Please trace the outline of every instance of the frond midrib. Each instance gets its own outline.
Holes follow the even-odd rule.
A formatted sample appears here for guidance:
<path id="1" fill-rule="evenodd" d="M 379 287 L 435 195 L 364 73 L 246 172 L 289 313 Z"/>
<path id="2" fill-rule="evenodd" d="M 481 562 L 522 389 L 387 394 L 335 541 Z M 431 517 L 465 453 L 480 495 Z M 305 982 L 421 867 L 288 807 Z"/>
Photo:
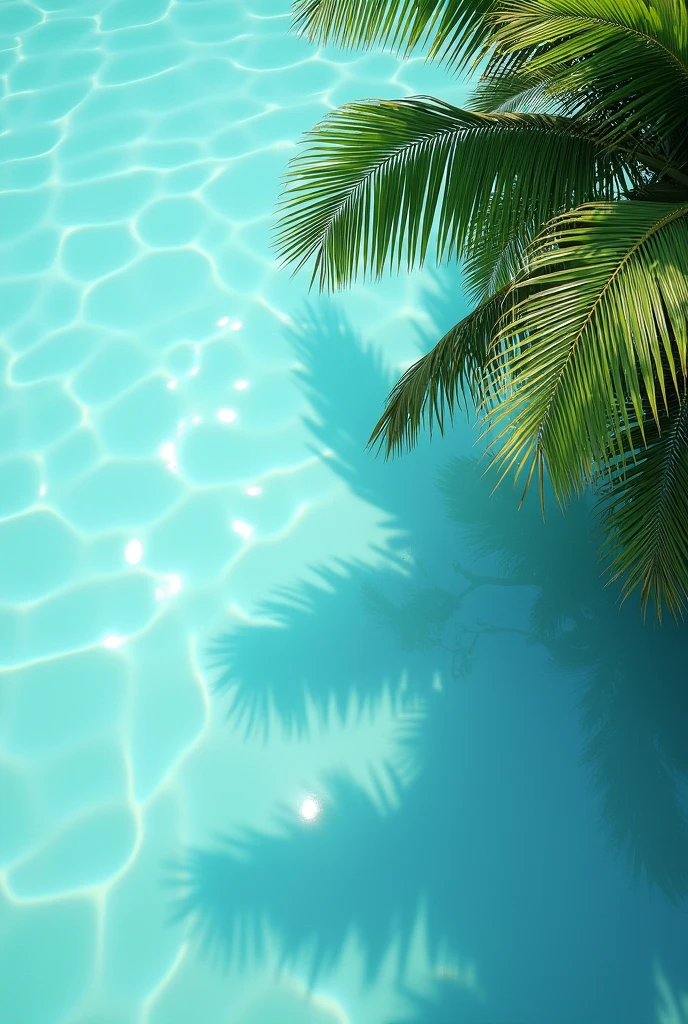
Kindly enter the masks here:
<path id="1" fill-rule="evenodd" d="M 637 28 L 602 17 L 595 17 L 572 13 L 567 15 L 557 13 L 549 15 L 547 20 L 552 22 L 563 21 L 579 21 L 591 25 L 605 25 L 642 39 L 646 42 L 660 49 L 668 56 L 670 60 L 678 66 L 682 74 L 688 79 L 688 66 L 671 50 L 663 43 L 655 37 L 651 36 Z"/>

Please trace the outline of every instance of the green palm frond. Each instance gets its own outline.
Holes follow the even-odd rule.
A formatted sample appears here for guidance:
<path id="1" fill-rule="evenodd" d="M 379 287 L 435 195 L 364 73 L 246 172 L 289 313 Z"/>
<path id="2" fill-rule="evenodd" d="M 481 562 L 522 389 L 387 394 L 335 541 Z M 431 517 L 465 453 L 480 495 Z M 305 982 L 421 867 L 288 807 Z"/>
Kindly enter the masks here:
<path id="1" fill-rule="evenodd" d="M 488 370 L 499 400 L 487 413 L 501 474 L 527 472 L 527 480 L 546 462 L 556 494 L 562 503 L 589 481 L 593 473 L 633 447 L 633 418 L 642 423 L 646 405 L 658 422 L 685 378 L 688 336 L 688 205 L 630 201 L 587 206 L 560 216 L 539 235 L 529 252 L 529 271 L 517 287 L 519 300 Z"/>
<path id="2" fill-rule="evenodd" d="M 535 236 L 540 225 L 524 218 L 517 233 L 505 241 L 498 238 L 495 233 L 486 233 L 474 241 L 464 260 L 463 269 L 467 295 L 474 302 L 481 303 L 513 282 L 514 278 L 523 270 L 524 260 L 528 245 Z"/>
<path id="3" fill-rule="evenodd" d="M 590 117 L 598 119 L 603 136 L 617 142 L 628 137 L 639 138 L 644 131 L 660 138 L 683 128 L 688 102 L 688 10 L 684 0 L 654 0 L 650 3 L 639 0 L 505 0 L 498 5 L 495 51 L 487 69 L 488 77 L 517 74 L 545 84 L 550 94 L 564 94 L 571 99 L 569 111 L 582 110 Z"/>
<path id="4" fill-rule="evenodd" d="M 610 479 L 603 488 L 600 506 L 600 524 L 605 535 L 602 551 L 603 557 L 609 560 L 612 579 L 624 578 L 623 597 L 639 587 L 643 612 L 652 604 L 660 621 L 664 604 L 675 618 L 681 615 L 688 604 L 688 393 L 684 390 L 682 394 L 672 396 L 669 413 L 656 425 L 652 420 L 645 426 L 645 438 L 637 426 L 631 440 L 636 452 L 636 460 L 625 466 L 619 458 L 614 462 Z"/>
<path id="5" fill-rule="evenodd" d="M 481 52 L 494 27 L 486 16 L 492 5 L 491 0 L 375 0 L 298 0 L 294 5 L 294 28 L 318 43 L 332 43 L 345 47 L 389 47 L 405 56 L 420 45 L 427 48 L 429 58 L 439 60 L 459 70 L 475 60 L 476 53 Z"/>
<path id="6" fill-rule="evenodd" d="M 639 586 L 642 604 L 678 615 L 688 602 L 688 9 L 686 0 L 295 0 L 295 28 L 318 42 L 390 48 L 405 56 L 417 48 L 459 70 L 483 62 L 486 70 L 466 111 L 428 97 L 354 103 L 329 114 L 305 139 L 305 146 L 289 164 L 279 207 L 277 258 L 297 270 L 309 262 L 321 290 L 344 287 L 357 278 L 422 266 L 428 255 L 463 261 L 464 279 L 478 307 L 407 371 L 394 388 L 370 439 L 391 454 L 414 444 L 422 426 L 442 432 L 458 406 L 470 398 L 484 415 L 498 477 L 538 478 L 542 497 L 546 470 L 561 504 L 592 482 L 601 486 L 605 557 L 627 593 Z"/>
<path id="7" fill-rule="evenodd" d="M 487 74 L 481 78 L 472 93 L 467 104 L 468 109 L 482 113 L 501 111 L 562 114 L 562 105 L 551 95 L 547 82 L 514 71 L 492 76 Z"/>
<path id="8" fill-rule="evenodd" d="M 290 162 L 280 204 L 277 249 L 283 264 L 295 264 L 297 270 L 314 257 L 314 277 L 323 289 L 346 286 L 360 273 L 379 276 L 388 268 L 421 266 L 436 230 L 436 259 L 465 256 L 485 236 L 503 248 L 525 225 L 538 227 L 561 210 L 590 200 L 612 198 L 627 182 L 628 168 L 622 155 L 608 154 L 584 121 L 533 114 L 477 114 L 423 96 L 396 101 L 370 101 L 348 105 L 330 114 L 309 135 L 307 149 Z"/>
<path id="9" fill-rule="evenodd" d="M 478 405 L 483 399 L 483 369 L 488 358 L 495 326 L 504 315 L 510 294 L 510 289 L 503 289 L 500 293 L 493 295 L 447 332 L 432 350 L 410 367 L 396 385 L 387 400 L 385 412 L 376 425 L 369 441 L 370 446 L 378 445 L 384 448 L 387 456 L 415 445 L 421 425 L 426 425 L 431 435 L 435 422 L 440 432 L 444 433 L 446 415 L 452 422 L 455 408 L 460 406 L 462 397 Z"/>

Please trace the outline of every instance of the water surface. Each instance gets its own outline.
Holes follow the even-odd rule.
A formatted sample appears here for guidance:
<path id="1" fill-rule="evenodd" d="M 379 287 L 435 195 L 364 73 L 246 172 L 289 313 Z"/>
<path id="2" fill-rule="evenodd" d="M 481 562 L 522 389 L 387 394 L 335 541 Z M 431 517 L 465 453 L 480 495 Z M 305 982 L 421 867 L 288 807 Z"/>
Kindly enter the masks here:
<path id="1" fill-rule="evenodd" d="M 459 274 L 447 269 L 358 287 L 332 301 L 307 294 L 307 279 L 278 271 L 269 245 L 280 175 L 299 135 L 334 105 L 365 97 L 433 93 L 460 103 L 466 88 L 419 61 L 320 50 L 290 35 L 287 0 L 4 0 L 0 5 L 0 517 L 0 1023 L 7 1024 L 684 1024 L 688 1019 L 686 771 L 688 723 L 685 629 L 643 627 L 633 602 L 619 614 L 615 592 L 600 587 L 586 508 L 541 522 L 535 507 L 518 512 L 508 491 L 491 499 L 471 425 L 460 420 L 453 435 L 390 465 L 365 452 L 365 442 L 394 378 L 465 311 Z"/>

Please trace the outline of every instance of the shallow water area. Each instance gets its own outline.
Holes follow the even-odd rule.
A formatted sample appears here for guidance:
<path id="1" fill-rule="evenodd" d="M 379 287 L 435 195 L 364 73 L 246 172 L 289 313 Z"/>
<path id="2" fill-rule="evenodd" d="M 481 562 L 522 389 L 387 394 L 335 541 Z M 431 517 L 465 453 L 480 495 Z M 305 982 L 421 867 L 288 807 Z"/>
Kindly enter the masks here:
<path id="1" fill-rule="evenodd" d="M 308 275 L 279 270 L 269 243 L 281 175 L 300 135 L 333 107 L 354 99 L 431 93 L 460 104 L 469 88 L 420 60 L 320 49 L 290 34 L 288 0 L 3 0 L 0 4 L 0 876 L 0 1024 L 604 1024 L 688 1024 L 686 762 L 685 629 L 666 626 L 661 638 L 599 583 L 585 508 L 541 522 L 536 508 L 517 513 L 509 492 L 491 499 L 473 429 L 459 416 L 454 433 L 389 464 L 364 448 L 393 380 L 467 310 L 458 271 L 429 271 L 358 286 L 332 300 L 308 292 Z"/>

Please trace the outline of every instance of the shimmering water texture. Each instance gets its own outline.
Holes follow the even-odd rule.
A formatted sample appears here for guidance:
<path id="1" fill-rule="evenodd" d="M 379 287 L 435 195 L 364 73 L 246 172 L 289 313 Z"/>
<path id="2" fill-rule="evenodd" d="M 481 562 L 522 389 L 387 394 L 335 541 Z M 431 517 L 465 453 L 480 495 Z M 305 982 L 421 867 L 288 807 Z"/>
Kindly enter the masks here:
<path id="1" fill-rule="evenodd" d="M 599 587 L 585 509 L 541 523 L 535 508 L 517 514 L 510 493 L 490 499 L 468 425 L 391 465 L 363 449 L 391 379 L 463 312 L 460 279 L 448 270 L 359 287 L 334 303 L 306 295 L 307 280 L 278 272 L 270 252 L 271 215 L 282 171 L 298 136 L 329 108 L 354 98 L 434 93 L 460 102 L 463 88 L 417 60 L 319 50 L 290 36 L 287 0 L 4 0 L 0 4 L 0 358 L 0 968 L 0 1024 L 683 1024 L 688 1020 L 685 782 L 688 726 L 685 630 L 654 631 Z"/>

